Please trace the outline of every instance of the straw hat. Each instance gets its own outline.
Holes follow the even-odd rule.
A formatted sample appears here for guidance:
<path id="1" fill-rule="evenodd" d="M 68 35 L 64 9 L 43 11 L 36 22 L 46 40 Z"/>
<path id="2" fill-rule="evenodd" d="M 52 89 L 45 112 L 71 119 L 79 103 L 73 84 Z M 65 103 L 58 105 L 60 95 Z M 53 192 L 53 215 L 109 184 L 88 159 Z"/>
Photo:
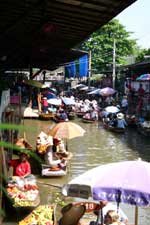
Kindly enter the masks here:
<path id="1" fill-rule="evenodd" d="M 118 113 L 117 116 L 118 119 L 123 119 L 124 117 L 123 113 Z"/>
<path id="2" fill-rule="evenodd" d="M 70 203 L 71 204 L 66 205 L 68 206 L 63 207 L 62 211 L 61 211 L 63 215 L 61 219 L 59 221 L 59 225 L 74 225 L 78 224 L 78 222 L 83 215 L 85 213 L 86 209 L 85 205 L 74 205 Z"/>

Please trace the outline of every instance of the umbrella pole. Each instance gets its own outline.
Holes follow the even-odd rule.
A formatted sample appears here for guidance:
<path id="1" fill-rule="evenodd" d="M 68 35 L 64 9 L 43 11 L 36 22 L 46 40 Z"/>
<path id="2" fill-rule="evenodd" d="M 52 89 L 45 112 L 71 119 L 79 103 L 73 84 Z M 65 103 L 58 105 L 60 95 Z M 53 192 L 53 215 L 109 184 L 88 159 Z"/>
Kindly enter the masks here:
<path id="1" fill-rule="evenodd" d="M 134 224 L 137 225 L 138 225 L 138 206 L 135 206 L 135 220 Z"/>
<path id="2" fill-rule="evenodd" d="M 66 139 L 66 150 L 68 153 L 68 143 Z"/>

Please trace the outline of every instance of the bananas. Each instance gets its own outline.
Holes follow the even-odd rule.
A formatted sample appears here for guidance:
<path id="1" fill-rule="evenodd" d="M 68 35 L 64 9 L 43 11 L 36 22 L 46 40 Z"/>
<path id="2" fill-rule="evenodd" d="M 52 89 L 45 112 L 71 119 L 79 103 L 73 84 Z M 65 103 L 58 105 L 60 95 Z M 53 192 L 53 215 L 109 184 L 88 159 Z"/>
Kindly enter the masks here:
<path id="1" fill-rule="evenodd" d="M 53 219 L 54 215 L 54 207 L 50 205 L 42 205 L 38 206 L 35 210 L 33 210 L 31 214 L 30 214 L 25 218 L 21 221 L 20 220 L 19 225 L 33 225 L 31 224 L 38 225 L 53 225 L 54 223 Z"/>

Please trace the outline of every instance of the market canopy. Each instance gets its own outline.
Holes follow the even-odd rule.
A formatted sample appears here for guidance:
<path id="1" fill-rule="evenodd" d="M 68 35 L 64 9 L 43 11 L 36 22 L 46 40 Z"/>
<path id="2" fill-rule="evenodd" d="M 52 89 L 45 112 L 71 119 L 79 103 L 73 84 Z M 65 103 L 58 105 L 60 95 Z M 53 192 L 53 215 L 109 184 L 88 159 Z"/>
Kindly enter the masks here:
<path id="1" fill-rule="evenodd" d="M 53 0 L 49 1 L 47 0 L 43 1 L 39 0 L 27 0 L 23 1 L 17 0 L 14 1 L 6 0 L 4 1 L 0 1 L 1 14 L 0 15 L 0 27 L 1 31 L 0 40 L 0 64 L 1 68 L 9 69 L 16 68 L 29 68 L 29 66 L 36 68 L 53 69 L 68 62 L 75 60 L 75 59 L 87 53 L 72 49 L 87 38 L 92 33 L 104 25 L 126 8 L 136 1 L 136 0 L 93 0 Z"/>
<path id="2" fill-rule="evenodd" d="M 61 97 L 62 100 L 65 105 L 75 105 L 76 103 L 74 99 L 73 98 L 65 97 Z"/>

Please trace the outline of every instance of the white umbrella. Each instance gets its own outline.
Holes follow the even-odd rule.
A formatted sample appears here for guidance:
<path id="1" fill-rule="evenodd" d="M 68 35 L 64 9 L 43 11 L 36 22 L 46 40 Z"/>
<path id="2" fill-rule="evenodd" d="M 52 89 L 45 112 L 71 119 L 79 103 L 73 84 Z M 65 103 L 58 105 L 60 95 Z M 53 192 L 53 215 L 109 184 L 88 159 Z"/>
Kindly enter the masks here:
<path id="1" fill-rule="evenodd" d="M 109 106 L 104 109 L 104 110 L 110 113 L 117 113 L 121 110 L 117 107 L 115 106 Z"/>
<path id="2" fill-rule="evenodd" d="M 49 104 L 58 106 L 62 104 L 62 100 L 61 99 L 51 98 L 52 99 L 48 99 L 47 101 Z"/>
<path id="3" fill-rule="evenodd" d="M 98 95 L 100 94 L 100 90 L 102 89 L 97 88 L 99 89 L 96 89 L 92 91 L 91 91 L 88 93 L 87 94 L 91 95 L 91 94 L 95 95 L 93 94 Z"/>

